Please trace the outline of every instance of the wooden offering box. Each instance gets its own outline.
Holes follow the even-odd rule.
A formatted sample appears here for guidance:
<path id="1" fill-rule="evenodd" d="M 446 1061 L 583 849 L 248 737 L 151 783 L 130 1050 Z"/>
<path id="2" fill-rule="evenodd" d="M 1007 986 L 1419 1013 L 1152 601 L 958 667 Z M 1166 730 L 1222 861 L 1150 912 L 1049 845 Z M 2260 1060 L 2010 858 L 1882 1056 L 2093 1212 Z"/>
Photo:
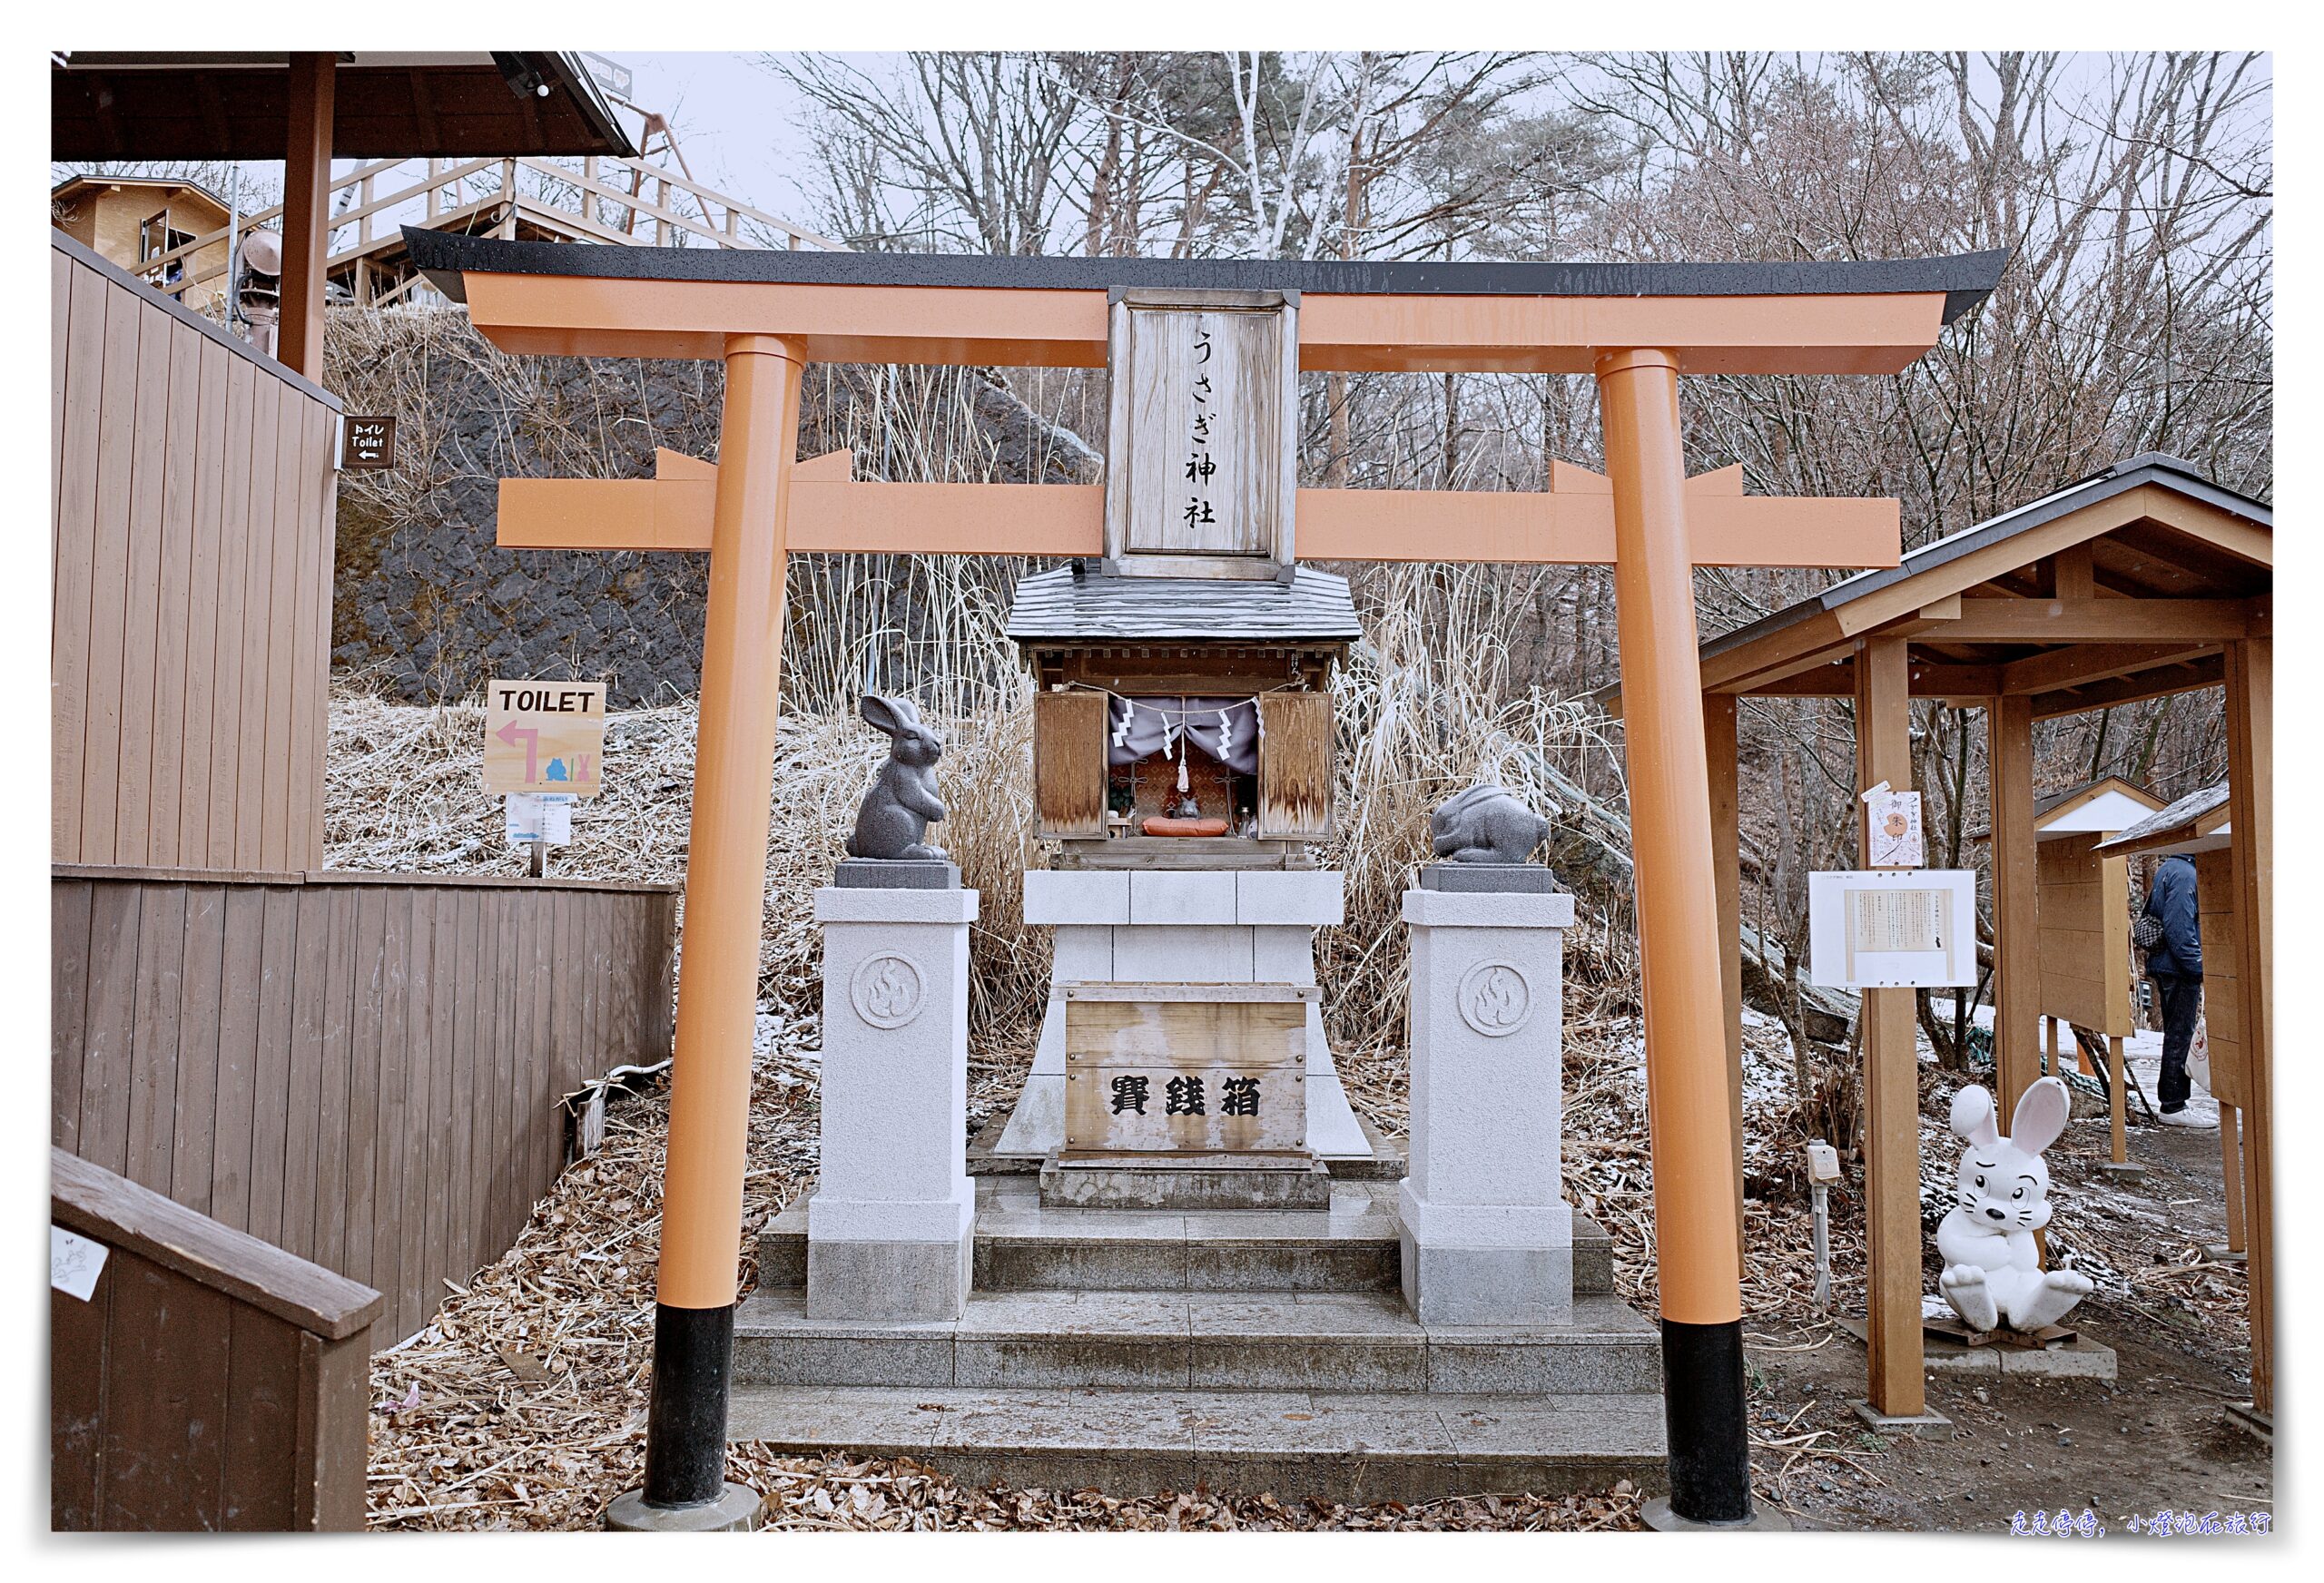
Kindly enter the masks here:
<path id="1" fill-rule="evenodd" d="M 1305 1069 L 1307 1004 L 1321 997 L 1315 987 L 1282 984 L 1111 984 L 1074 985 L 1065 989 L 1066 1131 L 1060 1159 L 1069 1161 L 1117 1155 L 1306 1155 Z"/>
<path id="2" fill-rule="evenodd" d="M 1328 685 L 1330 668 L 1360 633 L 1345 579 L 1303 568 L 1264 580 L 1109 576 L 1087 563 L 1020 580 L 1008 626 L 1039 683 L 1034 718 L 1034 779 L 1039 837 L 1067 843 L 1065 866 L 1280 867 L 1286 844 L 1324 839 L 1333 828 L 1334 724 Z M 1148 836 L 1145 821 L 1174 815 L 1190 800 L 1198 818 L 1226 821 L 1224 836 Z"/>

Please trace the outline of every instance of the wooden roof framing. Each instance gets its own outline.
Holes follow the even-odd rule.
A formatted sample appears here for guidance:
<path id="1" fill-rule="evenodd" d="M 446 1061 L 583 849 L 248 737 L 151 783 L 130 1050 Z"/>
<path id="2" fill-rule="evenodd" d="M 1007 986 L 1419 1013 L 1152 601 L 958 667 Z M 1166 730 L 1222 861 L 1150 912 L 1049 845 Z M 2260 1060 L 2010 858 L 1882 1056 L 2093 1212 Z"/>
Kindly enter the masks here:
<path id="1" fill-rule="evenodd" d="M 1909 638 L 1911 694 L 1963 703 L 2024 695 L 2038 720 L 2221 683 L 2223 644 L 2271 632 L 2272 519 L 2270 506 L 2212 484 L 2179 458 L 2148 454 L 1902 557 L 1897 566 L 1867 572 L 1701 646 L 1705 693 L 1759 696 L 1855 696 L 1856 650 L 1868 636 Z M 1619 714 L 1619 686 L 1594 695 Z"/>
<path id="2" fill-rule="evenodd" d="M 340 55 L 330 147 L 336 158 L 546 154 L 634 154 L 633 141 L 576 55 L 558 51 L 429 53 L 358 51 Z M 291 75 L 284 51 L 66 51 L 51 71 L 53 161 L 285 158 Z M 518 93 L 519 81 L 547 91 Z"/>

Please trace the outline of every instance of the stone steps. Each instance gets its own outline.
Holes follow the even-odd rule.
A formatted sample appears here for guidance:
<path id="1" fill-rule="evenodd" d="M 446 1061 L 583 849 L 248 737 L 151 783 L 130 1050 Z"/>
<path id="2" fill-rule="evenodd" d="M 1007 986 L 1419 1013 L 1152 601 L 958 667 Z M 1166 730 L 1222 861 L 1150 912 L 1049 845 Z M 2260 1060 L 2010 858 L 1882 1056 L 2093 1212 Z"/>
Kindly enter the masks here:
<path id="1" fill-rule="evenodd" d="M 1117 1291 L 1395 1293 L 1401 1283 L 1393 1183 L 1335 1182 L 1330 1211 L 1187 1214 L 1096 1210 L 1044 1210 L 1029 1180 L 1002 1177 L 980 1181 L 972 1285 L 978 1292 Z M 766 1226 L 758 1241 L 759 1290 L 796 1292 L 806 1284 L 806 1210 L 803 1197 Z M 1573 1275 L 1577 1298 L 1613 1293 L 1611 1242 L 1601 1227 L 1576 1215 Z"/>
<path id="2" fill-rule="evenodd" d="M 843 1387 L 737 1384 L 729 1415 L 729 1437 L 797 1454 L 908 1455 L 970 1485 L 1102 1490 L 1119 1497 L 1196 1490 L 1271 1492 L 1283 1500 L 1419 1501 L 1459 1494 L 1518 1493 L 1553 1495 L 1607 1489 L 1621 1478 L 1647 1487 L 1661 1480 L 1665 1428 L 1660 1397 L 1647 1392 L 1542 1395 L 1358 1393 L 1338 1391 L 1226 1391 Z"/>
<path id="3" fill-rule="evenodd" d="M 1177 1291 L 975 1292 L 959 1322 L 878 1322 L 809 1319 L 803 1291 L 760 1290 L 737 1313 L 734 1375 L 739 1382 L 788 1386 L 900 1386 L 987 1389 L 1258 1391 L 1305 1391 L 1456 1394 L 1580 1395 L 1650 1393 L 1659 1390 L 1659 1339 L 1654 1325 L 1610 1296 L 1578 1297 L 1568 1323 L 1521 1327 L 1422 1325 L 1395 1293 L 1216 1293 Z"/>

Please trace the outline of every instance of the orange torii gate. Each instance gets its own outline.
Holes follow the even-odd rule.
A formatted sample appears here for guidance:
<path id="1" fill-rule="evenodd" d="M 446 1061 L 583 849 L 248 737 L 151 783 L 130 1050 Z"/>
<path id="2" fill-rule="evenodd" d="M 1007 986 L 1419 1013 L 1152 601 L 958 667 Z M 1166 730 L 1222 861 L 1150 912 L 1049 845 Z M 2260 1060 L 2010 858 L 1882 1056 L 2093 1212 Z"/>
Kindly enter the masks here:
<path id="1" fill-rule="evenodd" d="M 1868 262 L 1703 265 L 1316 263 L 596 249 L 407 231 L 410 256 L 496 345 L 511 353 L 719 359 L 727 376 L 717 465 L 665 455 L 652 481 L 504 480 L 498 542 L 514 547 L 709 549 L 711 558 L 644 1501 L 678 1522 L 721 1498 L 786 555 L 793 550 L 1099 556 L 1104 493 L 1098 487 L 852 483 L 842 455 L 795 461 L 801 369 L 812 360 L 1105 368 L 1110 294 L 1145 290 L 1295 293 L 1301 370 L 1591 374 L 1600 387 L 1608 476 L 1553 464 L 1546 494 L 1297 490 L 1296 550 L 1303 558 L 1611 563 L 1615 570 L 1640 943 L 1672 1511 L 1678 1521 L 1734 1527 L 1752 1520 L 1744 1402 L 1737 1159 L 1692 574 L 1697 564 L 1889 567 L 1900 557 L 1896 502 L 1746 497 L 1737 469 L 1687 478 L 1677 394 L 1681 374 L 1877 374 L 1901 370 L 1994 285 L 2004 255 Z"/>

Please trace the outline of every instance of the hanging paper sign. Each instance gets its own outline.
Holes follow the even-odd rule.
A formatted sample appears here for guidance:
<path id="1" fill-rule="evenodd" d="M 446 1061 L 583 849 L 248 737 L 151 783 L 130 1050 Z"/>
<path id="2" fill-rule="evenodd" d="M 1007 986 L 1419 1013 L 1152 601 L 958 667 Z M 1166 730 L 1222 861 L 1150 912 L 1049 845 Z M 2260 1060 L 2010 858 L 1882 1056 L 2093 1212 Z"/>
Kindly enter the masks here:
<path id="1" fill-rule="evenodd" d="M 51 1224 L 52 1287 L 83 1302 L 90 1301 L 109 1254 L 106 1246 Z"/>
<path id="2" fill-rule="evenodd" d="M 1917 792 L 1893 792 L 1886 781 L 1861 794 L 1866 809 L 1868 869 L 1918 868 L 1925 862 L 1922 798 Z"/>

